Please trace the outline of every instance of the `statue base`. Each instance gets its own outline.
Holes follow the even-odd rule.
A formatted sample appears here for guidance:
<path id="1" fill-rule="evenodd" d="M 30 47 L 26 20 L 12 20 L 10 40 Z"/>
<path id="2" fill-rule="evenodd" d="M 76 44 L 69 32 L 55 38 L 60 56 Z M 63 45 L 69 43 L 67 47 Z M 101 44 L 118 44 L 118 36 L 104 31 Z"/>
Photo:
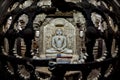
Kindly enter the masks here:
<path id="1" fill-rule="evenodd" d="M 73 59 L 73 54 L 69 54 L 61 53 L 62 54 L 58 53 L 60 54 L 47 54 L 43 55 L 45 56 L 41 55 L 41 58 L 56 58 L 57 63 L 71 63 L 72 57 Z"/>
<path id="2" fill-rule="evenodd" d="M 46 57 L 49 58 L 72 58 L 73 54 L 70 54 L 60 53 L 58 54 L 46 54 Z"/>

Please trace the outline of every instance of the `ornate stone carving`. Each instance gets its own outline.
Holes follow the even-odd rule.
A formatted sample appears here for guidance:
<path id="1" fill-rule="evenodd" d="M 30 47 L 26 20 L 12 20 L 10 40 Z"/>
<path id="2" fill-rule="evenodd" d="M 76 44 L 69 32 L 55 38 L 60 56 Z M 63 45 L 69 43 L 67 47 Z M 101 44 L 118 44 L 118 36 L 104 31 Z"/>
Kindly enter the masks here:
<path id="1" fill-rule="evenodd" d="M 66 40 L 66 44 L 64 50 L 69 51 L 71 51 L 69 53 L 75 54 L 76 52 L 75 53 L 76 47 L 76 30 L 74 26 L 69 22 L 65 19 L 63 18 L 58 18 L 54 19 L 47 24 L 48 25 L 43 26 L 43 43 L 42 41 L 43 47 L 43 52 L 39 53 L 42 54 L 46 54 L 46 50 L 47 52 L 51 49 L 50 48 L 52 49 L 53 48 L 52 43 L 52 37 L 55 36 L 57 30 L 62 30 L 63 32 L 64 37 L 65 35 L 67 42 Z M 65 51 L 62 52 L 65 53 Z"/>

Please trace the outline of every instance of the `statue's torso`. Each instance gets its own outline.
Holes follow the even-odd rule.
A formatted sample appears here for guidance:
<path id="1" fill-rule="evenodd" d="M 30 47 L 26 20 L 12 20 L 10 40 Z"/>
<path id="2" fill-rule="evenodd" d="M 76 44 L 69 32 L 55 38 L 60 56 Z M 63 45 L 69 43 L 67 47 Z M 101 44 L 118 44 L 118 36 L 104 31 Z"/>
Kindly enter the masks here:
<path id="1" fill-rule="evenodd" d="M 64 40 L 66 40 L 64 36 L 55 36 L 54 39 L 54 43 L 57 48 L 59 48 L 63 47 L 63 46 L 66 41 Z"/>

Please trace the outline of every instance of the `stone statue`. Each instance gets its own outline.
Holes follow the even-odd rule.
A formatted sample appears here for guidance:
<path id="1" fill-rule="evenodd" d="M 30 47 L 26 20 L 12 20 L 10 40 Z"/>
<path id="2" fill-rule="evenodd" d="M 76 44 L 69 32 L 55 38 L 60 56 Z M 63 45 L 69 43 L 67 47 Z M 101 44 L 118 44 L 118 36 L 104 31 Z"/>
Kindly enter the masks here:
<path id="1" fill-rule="evenodd" d="M 63 34 L 63 31 L 61 29 L 57 29 L 56 31 L 56 35 L 52 37 L 52 41 L 51 45 L 52 43 L 52 48 L 46 50 L 46 53 L 71 53 L 74 52 L 70 49 L 66 48 L 67 44 L 66 45 L 67 41 L 66 38 Z"/>
<path id="2" fill-rule="evenodd" d="M 20 31 L 24 29 L 28 22 L 28 16 L 25 14 L 24 14 L 20 16 L 18 20 L 17 26 L 17 30 Z"/>

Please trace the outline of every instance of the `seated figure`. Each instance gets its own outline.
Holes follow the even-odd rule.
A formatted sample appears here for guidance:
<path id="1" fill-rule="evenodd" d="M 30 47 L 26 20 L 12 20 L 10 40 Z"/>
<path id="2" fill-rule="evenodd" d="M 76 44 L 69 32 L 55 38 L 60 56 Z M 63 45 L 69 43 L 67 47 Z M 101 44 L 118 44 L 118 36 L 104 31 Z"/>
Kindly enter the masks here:
<path id="1" fill-rule="evenodd" d="M 66 38 L 63 34 L 62 30 L 61 29 L 57 29 L 56 31 L 56 35 L 52 37 L 52 48 L 46 50 L 46 53 L 72 53 L 72 50 L 65 47 L 68 45 L 66 44 L 67 42 L 66 43 Z"/>

